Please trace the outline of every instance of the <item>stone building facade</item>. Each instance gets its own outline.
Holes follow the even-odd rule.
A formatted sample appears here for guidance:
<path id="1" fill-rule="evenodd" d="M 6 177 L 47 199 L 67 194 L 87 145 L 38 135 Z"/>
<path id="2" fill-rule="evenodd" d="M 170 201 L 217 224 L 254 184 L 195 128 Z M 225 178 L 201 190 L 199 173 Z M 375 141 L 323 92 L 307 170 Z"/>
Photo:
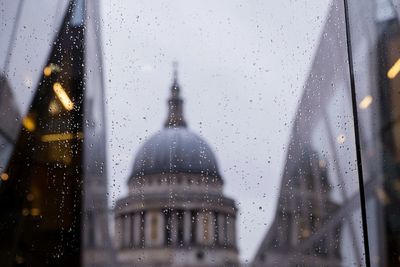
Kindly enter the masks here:
<path id="1" fill-rule="evenodd" d="M 233 200 L 223 195 L 223 180 L 217 166 L 217 162 L 212 151 L 205 141 L 197 135 L 188 130 L 183 115 L 183 102 L 179 95 L 180 90 L 175 71 L 175 75 L 171 90 L 171 96 L 168 102 L 169 114 L 163 129 L 144 143 L 136 156 L 131 176 L 128 180 L 129 192 L 127 196 L 117 201 L 115 209 L 115 235 L 117 250 L 117 260 L 121 266 L 238 266 L 238 253 L 236 243 L 236 208 Z"/>

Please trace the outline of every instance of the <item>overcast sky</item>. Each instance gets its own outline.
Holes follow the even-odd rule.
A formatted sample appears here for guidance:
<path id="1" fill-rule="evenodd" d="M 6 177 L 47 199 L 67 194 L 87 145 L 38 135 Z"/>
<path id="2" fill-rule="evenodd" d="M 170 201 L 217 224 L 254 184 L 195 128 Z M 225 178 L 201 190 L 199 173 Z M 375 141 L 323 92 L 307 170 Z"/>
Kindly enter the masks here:
<path id="1" fill-rule="evenodd" d="M 280 179 L 293 118 L 328 9 L 329 0 L 312 0 L 302 1 L 288 0 L 274 1 L 198 0 L 135 1 L 107 0 L 102 3 L 104 61 L 106 73 L 109 152 L 109 182 L 112 202 L 127 193 L 126 181 L 131 170 L 135 154 L 142 143 L 154 133 L 161 129 L 167 114 L 166 102 L 172 78 L 172 61 L 179 61 L 179 78 L 185 103 L 184 112 L 190 129 L 204 138 L 214 150 L 225 182 L 224 193 L 235 200 L 239 208 L 238 229 L 240 255 L 243 260 L 251 260 L 273 218 L 280 185 Z"/>

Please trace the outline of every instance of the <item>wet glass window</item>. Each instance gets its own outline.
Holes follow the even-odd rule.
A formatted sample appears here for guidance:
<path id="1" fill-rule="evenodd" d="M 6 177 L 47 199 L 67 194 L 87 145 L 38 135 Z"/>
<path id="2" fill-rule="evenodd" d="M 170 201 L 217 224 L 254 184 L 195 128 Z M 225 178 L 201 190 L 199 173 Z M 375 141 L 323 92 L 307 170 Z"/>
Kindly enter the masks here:
<path id="1" fill-rule="evenodd" d="M 114 1 L 65 0 L 13 1 L 0 0 L 0 187 L 0 266 L 122 266 L 233 267 L 310 266 L 400 266 L 400 105 L 400 2 L 396 0 L 320 0 L 264 2 L 228 1 Z"/>

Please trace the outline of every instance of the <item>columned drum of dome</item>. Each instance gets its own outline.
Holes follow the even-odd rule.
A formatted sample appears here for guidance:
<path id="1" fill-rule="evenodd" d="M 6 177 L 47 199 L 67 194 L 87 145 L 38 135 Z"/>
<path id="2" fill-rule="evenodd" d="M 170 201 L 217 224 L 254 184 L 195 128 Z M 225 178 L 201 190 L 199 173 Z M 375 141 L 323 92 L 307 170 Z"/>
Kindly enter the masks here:
<path id="1" fill-rule="evenodd" d="M 214 154 L 206 142 L 196 134 L 188 130 L 183 114 L 183 102 L 179 95 L 180 89 L 175 71 L 173 83 L 171 87 L 171 96 L 168 102 L 168 114 L 164 129 L 152 136 L 139 150 L 136 156 L 132 172 L 128 180 L 129 194 L 124 198 L 117 201 L 115 209 L 115 235 L 118 254 L 117 258 L 121 266 L 238 266 L 238 253 L 236 245 L 236 207 L 233 200 L 224 196 L 222 190 L 223 182 Z"/>

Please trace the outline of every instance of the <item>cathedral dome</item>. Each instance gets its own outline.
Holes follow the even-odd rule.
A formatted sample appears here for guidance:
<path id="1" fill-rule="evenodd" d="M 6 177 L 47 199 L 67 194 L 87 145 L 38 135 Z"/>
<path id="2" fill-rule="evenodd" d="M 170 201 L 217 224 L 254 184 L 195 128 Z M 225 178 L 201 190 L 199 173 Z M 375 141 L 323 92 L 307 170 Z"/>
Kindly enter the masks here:
<path id="1" fill-rule="evenodd" d="M 135 159 L 133 171 L 133 177 L 136 177 L 150 174 L 169 173 L 187 173 L 202 174 L 213 177 L 220 177 L 217 166 L 217 163 L 214 155 L 210 148 L 204 140 L 184 127 L 172 127 L 164 129 L 150 138 L 140 149 Z"/>
<path id="2" fill-rule="evenodd" d="M 184 173 L 203 174 L 212 177 L 216 177 L 220 178 L 215 157 L 210 148 L 204 140 L 197 135 L 188 130 L 183 115 L 183 101 L 180 97 L 180 88 L 177 79 L 177 75 L 175 70 L 173 83 L 171 87 L 171 95 L 168 101 L 168 116 L 164 125 L 164 129 L 152 136 L 140 149 L 136 156 L 131 178 L 152 174 L 173 173 Z"/>

